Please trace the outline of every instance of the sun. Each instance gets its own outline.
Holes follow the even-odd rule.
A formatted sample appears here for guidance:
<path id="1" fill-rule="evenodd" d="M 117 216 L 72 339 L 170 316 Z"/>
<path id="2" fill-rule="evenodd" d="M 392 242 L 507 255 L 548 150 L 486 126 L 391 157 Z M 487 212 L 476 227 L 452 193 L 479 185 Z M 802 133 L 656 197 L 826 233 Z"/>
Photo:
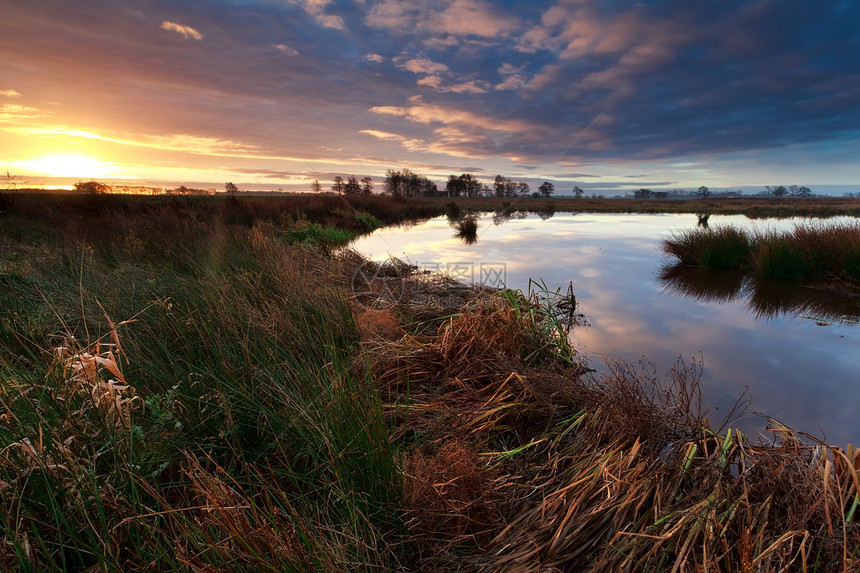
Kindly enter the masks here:
<path id="1" fill-rule="evenodd" d="M 20 162 L 22 166 L 35 173 L 53 177 L 71 177 L 94 178 L 114 177 L 118 174 L 115 166 L 92 157 L 80 154 L 52 154 Z"/>

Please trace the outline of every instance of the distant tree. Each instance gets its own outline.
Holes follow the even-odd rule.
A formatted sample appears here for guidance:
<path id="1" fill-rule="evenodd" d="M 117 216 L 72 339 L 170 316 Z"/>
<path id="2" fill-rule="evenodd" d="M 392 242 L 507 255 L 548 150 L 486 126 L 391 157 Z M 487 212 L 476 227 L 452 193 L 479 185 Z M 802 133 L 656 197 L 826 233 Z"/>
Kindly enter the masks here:
<path id="1" fill-rule="evenodd" d="M 467 173 L 464 173 L 458 176 L 449 175 L 446 186 L 446 190 L 451 197 L 477 197 L 490 191 L 489 189 L 473 176 Z"/>
<path id="2" fill-rule="evenodd" d="M 782 198 L 788 193 L 788 189 L 782 185 L 777 186 L 766 186 L 767 191 L 769 195 L 778 198 Z"/>
<path id="3" fill-rule="evenodd" d="M 584 191 L 578 186 L 574 186 L 572 191 L 574 198 L 578 198 L 576 199 L 582 198 Z"/>
<path id="4" fill-rule="evenodd" d="M 438 193 L 436 185 L 425 176 L 416 174 L 407 169 L 400 171 L 389 169 L 386 173 L 386 177 L 384 183 L 384 193 L 393 197 L 418 197 L 426 195 L 429 196 Z"/>
<path id="5" fill-rule="evenodd" d="M 517 185 L 517 190 L 518 194 L 522 197 L 527 197 L 530 193 L 530 185 L 526 182 L 519 182 Z"/>
<path id="6" fill-rule="evenodd" d="M 634 191 L 634 198 L 641 199 L 650 199 L 652 196 L 652 189 L 643 188 L 638 190 Z"/>
<path id="7" fill-rule="evenodd" d="M 554 184 L 545 180 L 538 188 L 539 193 L 544 197 L 549 197 L 553 195 L 554 191 Z"/>
<path id="8" fill-rule="evenodd" d="M 334 177 L 334 181 L 331 187 L 331 191 L 337 195 L 344 195 L 345 185 L 343 179 L 340 175 Z"/>
<path id="9" fill-rule="evenodd" d="M 322 192 L 322 187 L 318 180 L 316 179 L 312 182 L 311 187 L 311 189 L 312 193 L 319 194 Z"/>
<path id="10" fill-rule="evenodd" d="M 348 176 L 347 182 L 344 186 L 344 193 L 347 195 L 359 195 L 361 192 L 361 186 L 358 181 L 355 175 Z"/>
<path id="11" fill-rule="evenodd" d="M 371 195 L 373 191 L 373 182 L 370 176 L 365 176 L 361 181 L 363 185 L 362 190 L 363 195 Z"/>
<path id="12" fill-rule="evenodd" d="M 811 189 L 805 186 L 800 186 L 797 191 L 797 195 L 801 197 L 811 197 L 812 193 Z"/>
<path id="13" fill-rule="evenodd" d="M 505 177 L 501 175 L 496 175 L 494 182 L 494 195 L 497 197 L 504 197 L 506 188 L 505 183 L 511 181 Z"/>
<path id="14" fill-rule="evenodd" d="M 110 193 L 111 189 L 110 185 L 95 181 L 89 181 L 87 182 L 79 182 L 74 184 L 75 191 L 83 193 L 93 194 L 93 195 Z"/>
<path id="15" fill-rule="evenodd" d="M 233 196 L 239 191 L 238 187 L 233 183 L 228 181 L 225 185 L 225 191 L 228 195 Z M 185 187 L 183 186 L 179 188 L 181 190 Z M 187 188 L 186 191 L 187 193 Z"/>
<path id="16" fill-rule="evenodd" d="M 697 195 L 701 198 L 705 199 L 709 197 L 711 194 L 710 189 L 706 186 L 700 186 L 697 191 Z"/>

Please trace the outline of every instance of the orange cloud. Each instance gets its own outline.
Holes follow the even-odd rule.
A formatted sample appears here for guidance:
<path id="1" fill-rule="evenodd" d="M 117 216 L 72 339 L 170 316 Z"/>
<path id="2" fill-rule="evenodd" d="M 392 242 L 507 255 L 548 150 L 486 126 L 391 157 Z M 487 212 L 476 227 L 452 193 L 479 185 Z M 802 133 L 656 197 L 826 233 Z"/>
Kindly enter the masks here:
<path id="1" fill-rule="evenodd" d="M 168 21 L 164 21 L 161 25 L 161 29 L 175 32 L 187 39 L 192 38 L 196 40 L 203 40 L 203 35 L 194 28 Z"/>
<path id="2" fill-rule="evenodd" d="M 0 90 L 0 96 L 9 97 L 20 97 L 21 95 L 20 93 L 13 89 L 9 89 L 5 90 Z"/>
<path id="3" fill-rule="evenodd" d="M 307 13 L 315 18 L 323 27 L 340 30 L 345 30 L 345 24 L 340 16 L 327 14 L 324 12 L 327 6 L 331 4 L 331 0 L 290 0 L 292 3 L 300 5 Z"/>

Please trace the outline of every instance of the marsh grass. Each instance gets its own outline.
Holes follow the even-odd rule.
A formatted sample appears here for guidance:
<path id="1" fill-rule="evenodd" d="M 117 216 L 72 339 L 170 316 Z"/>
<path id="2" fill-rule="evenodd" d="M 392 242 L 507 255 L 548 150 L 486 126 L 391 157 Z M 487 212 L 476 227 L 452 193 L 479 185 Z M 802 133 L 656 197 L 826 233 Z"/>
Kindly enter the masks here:
<path id="1" fill-rule="evenodd" d="M 0 570 L 211 571 L 453 570 L 496 571 L 789 570 L 836 571 L 857 569 L 860 452 L 826 446 L 778 425 L 769 444 L 709 426 L 697 388 L 701 366 L 683 364 L 661 377 L 651 367 L 612 363 L 600 377 L 589 377 L 546 295 L 472 288 L 394 262 L 362 279 L 360 295 L 352 278 L 363 261 L 346 251 L 333 256 L 282 236 L 299 218 L 270 216 L 229 223 L 202 200 L 198 203 L 95 204 L 83 218 L 58 203 L 41 206 L 42 215 L 14 210 L 0 218 L 0 383 Z M 374 317 L 377 327 L 358 328 L 357 317 Z"/>
<path id="2" fill-rule="evenodd" d="M 747 262 L 750 255 L 751 241 L 747 232 L 742 229 L 730 226 L 716 226 L 712 228 L 705 228 L 687 229 L 675 232 L 667 239 L 663 240 L 663 250 L 681 260 L 684 264 L 697 265 L 720 269 L 742 268 Z"/>
<path id="3" fill-rule="evenodd" d="M 476 242 L 478 237 L 478 228 L 479 226 L 477 218 L 473 216 L 468 216 L 454 223 L 455 232 L 455 236 L 460 239 L 465 243 L 470 245 Z"/>
<path id="4" fill-rule="evenodd" d="M 715 268 L 746 269 L 762 279 L 806 280 L 852 284 L 857 284 L 859 279 L 858 268 L 860 257 L 860 225 L 847 223 L 823 224 L 804 223 L 796 225 L 792 231 L 780 232 L 771 230 L 755 232 L 728 226 L 707 229 L 697 228 L 677 232 L 661 243 L 665 252 L 676 257 L 684 264 L 697 265 Z"/>
<path id="5" fill-rule="evenodd" d="M 142 233 L 143 220 L 126 222 L 132 228 L 110 240 L 95 233 L 75 238 L 74 221 L 53 238 L 55 249 L 18 244 L 24 257 L 6 262 L 0 335 L 0 416 L 0 496 L 4 508 L 2 568 L 37 567 L 52 569 L 165 570 L 214 567 L 220 570 L 336 568 L 353 561 L 389 567 L 398 560 L 399 517 L 391 507 L 403 497 L 400 457 L 390 440 L 378 398 L 364 371 L 353 368 L 358 341 L 352 309 L 344 293 L 347 276 L 335 262 L 309 247 L 286 245 L 267 224 L 253 228 L 193 225 L 178 218 L 161 218 L 157 238 Z M 121 229 L 125 222 L 114 220 L 104 225 Z"/>

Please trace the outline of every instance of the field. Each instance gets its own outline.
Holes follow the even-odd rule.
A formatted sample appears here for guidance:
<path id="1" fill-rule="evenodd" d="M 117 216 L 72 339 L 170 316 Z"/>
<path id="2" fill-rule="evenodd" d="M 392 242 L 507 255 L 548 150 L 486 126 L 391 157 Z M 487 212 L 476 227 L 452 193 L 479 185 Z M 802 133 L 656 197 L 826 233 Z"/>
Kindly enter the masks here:
<path id="1" fill-rule="evenodd" d="M 356 232 L 452 211 L 447 200 L 296 198 L 159 197 L 7 195 L 0 214 L 0 570 L 219 571 L 461 570 L 466 571 L 841 571 L 859 568 L 860 450 L 830 447 L 773 422 L 773 441 L 759 444 L 710 418 L 699 397 L 700 364 L 680 364 L 663 376 L 646 364 L 613 363 L 604 377 L 589 376 L 564 333 L 576 306 L 570 296 L 475 289 L 394 261 L 376 265 L 339 246 Z M 456 201 L 461 215 L 491 203 Z M 857 208 L 846 202 L 820 204 L 815 209 Z M 512 203 L 539 212 L 547 201 Z"/>

